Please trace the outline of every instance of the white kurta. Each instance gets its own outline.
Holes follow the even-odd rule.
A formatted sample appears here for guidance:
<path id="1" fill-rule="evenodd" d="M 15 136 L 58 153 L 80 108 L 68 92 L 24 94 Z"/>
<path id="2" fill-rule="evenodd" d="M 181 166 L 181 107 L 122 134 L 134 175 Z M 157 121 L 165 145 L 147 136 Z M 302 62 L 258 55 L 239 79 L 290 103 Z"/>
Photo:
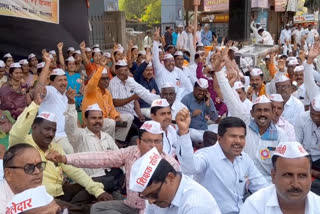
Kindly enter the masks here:
<path id="1" fill-rule="evenodd" d="M 284 110 L 282 114 L 283 117 L 293 125 L 295 126 L 297 117 L 302 113 L 305 112 L 304 104 L 299 100 L 295 97 L 291 95 L 289 99 L 284 106 Z"/>
<path id="2" fill-rule="evenodd" d="M 270 186 L 260 190 L 249 197 L 245 202 L 241 209 L 240 214 L 283 214 L 279 205 L 275 185 Z M 306 199 L 305 214 L 314 214 L 319 213 L 320 209 L 320 197 L 313 193 L 314 192 L 309 191 L 309 192 Z"/>

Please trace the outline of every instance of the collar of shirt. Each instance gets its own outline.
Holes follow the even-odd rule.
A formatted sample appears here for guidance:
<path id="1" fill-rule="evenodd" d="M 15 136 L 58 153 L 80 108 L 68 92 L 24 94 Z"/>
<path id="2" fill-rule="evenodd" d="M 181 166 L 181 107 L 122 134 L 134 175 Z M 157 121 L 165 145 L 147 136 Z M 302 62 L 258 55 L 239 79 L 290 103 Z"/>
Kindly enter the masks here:
<path id="1" fill-rule="evenodd" d="M 294 102 L 294 98 L 291 94 L 290 97 L 286 103 L 285 105 L 291 106 L 289 105 L 292 105 Z"/>
<path id="2" fill-rule="evenodd" d="M 261 137 L 262 140 L 268 140 L 272 141 L 273 140 L 277 140 L 278 138 L 278 131 L 275 125 L 271 122 L 270 125 L 265 132 Z M 255 121 L 253 120 L 252 119 L 249 125 L 250 128 L 255 132 L 260 135 L 259 132 L 259 128 Z"/>
<path id="3" fill-rule="evenodd" d="M 62 94 L 62 93 L 57 90 L 57 88 L 51 85 L 50 85 L 47 87 L 52 87 L 56 92 L 57 93 L 63 96 L 65 95 L 66 91 Z"/>
<path id="4" fill-rule="evenodd" d="M 120 83 L 124 85 L 126 85 L 126 81 L 123 81 L 118 78 L 118 76 L 114 76 L 112 80 L 116 83 Z"/>
<path id="5" fill-rule="evenodd" d="M 277 125 L 281 127 L 286 125 L 285 120 L 282 116 L 280 116 L 278 121 L 277 124 Z"/>
<path id="6" fill-rule="evenodd" d="M 219 142 L 218 142 L 212 147 L 214 148 L 216 152 L 215 153 L 216 157 L 220 160 L 226 160 L 230 161 L 225 155 L 221 147 Z M 242 158 L 242 153 L 241 155 L 236 157 L 234 160 L 233 164 L 241 160 Z"/>
<path id="7" fill-rule="evenodd" d="M 93 133 L 93 132 L 86 127 L 85 129 L 88 135 L 91 136 L 99 138 Z M 100 137 L 102 137 L 98 140 L 102 140 L 106 138 L 105 137 L 107 136 L 107 133 L 100 131 Z"/>
<path id="8" fill-rule="evenodd" d="M 275 185 L 273 185 L 272 191 L 270 195 L 269 194 L 269 199 L 266 203 L 266 206 L 271 207 L 279 207 L 279 206 L 276 190 Z"/>

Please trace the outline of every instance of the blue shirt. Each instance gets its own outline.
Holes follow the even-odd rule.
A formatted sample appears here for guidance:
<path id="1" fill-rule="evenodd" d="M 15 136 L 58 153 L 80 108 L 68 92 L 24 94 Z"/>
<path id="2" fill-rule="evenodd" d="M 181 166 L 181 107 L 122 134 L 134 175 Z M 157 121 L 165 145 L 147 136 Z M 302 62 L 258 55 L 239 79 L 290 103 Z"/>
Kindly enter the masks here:
<path id="1" fill-rule="evenodd" d="M 248 188 L 251 192 L 255 192 L 269 185 L 268 182 L 259 171 L 256 167 L 254 163 L 246 153 L 242 152 L 240 156 L 237 156 L 232 163 L 225 155 L 221 147 L 219 142 L 212 146 L 198 150 L 195 154 L 193 151 L 192 143 L 190 137 L 190 133 L 182 136 L 178 136 L 178 143 L 176 152 L 183 173 L 187 175 L 194 175 L 194 179 L 207 189 L 213 196 L 216 200 L 220 209 L 222 214 L 234 214 L 239 213 L 240 209 L 243 204 L 243 196 Z"/>
<path id="2" fill-rule="evenodd" d="M 178 35 L 176 32 L 173 32 L 172 35 L 172 42 L 173 46 L 176 46 Z"/>
<path id="3" fill-rule="evenodd" d="M 192 113 L 194 110 L 199 109 L 203 112 L 199 115 L 191 118 L 191 121 L 190 128 L 192 128 L 200 130 L 207 130 L 208 128 L 207 122 L 206 115 L 209 115 L 210 119 L 214 121 L 215 120 L 217 119 L 218 114 L 211 98 L 210 99 L 210 107 L 207 107 L 206 103 L 204 101 L 198 102 L 193 94 L 193 92 L 191 92 L 183 97 L 181 101 L 189 110 Z"/>
<path id="4" fill-rule="evenodd" d="M 71 77 L 67 70 L 65 73 L 66 73 L 68 84 L 67 88 L 71 87 L 72 89 L 76 90 L 77 96 L 76 94 L 75 100 L 78 110 L 81 105 L 83 97 L 82 93 L 81 95 L 80 92 L 81 84 L 77 82 L 78 78 L 80 81 L 81 77 L 80 73 L 74 73 Z"/>
<path id="5" fill-rule="evenodd" d="M 208 32 L 202 31 L 201 32 L 201 40 L 204 46 L 210 46 L 212 41 L 212 32 L 209 30 Z"/>
<path id="6" fill-rule="evenodd" d="M 137 69 L 135 73 L 134 74 L 134 78 L 136 82 L 140 84 L 145 88 L 149 90 L 150 92 L 154 89 L 159 96 L 160 93 L 158 87 L 154 78 L 150 79 L 149 81 L 147 80 L 143 77 L 143 73 L 146 68 L 148 64 L 145 62 L 143 62 Z M 144 100 L 140 99 L 139 98 L 140 108 L 147 108 L 151 107 L 150 104 L 146 103 Z"/>

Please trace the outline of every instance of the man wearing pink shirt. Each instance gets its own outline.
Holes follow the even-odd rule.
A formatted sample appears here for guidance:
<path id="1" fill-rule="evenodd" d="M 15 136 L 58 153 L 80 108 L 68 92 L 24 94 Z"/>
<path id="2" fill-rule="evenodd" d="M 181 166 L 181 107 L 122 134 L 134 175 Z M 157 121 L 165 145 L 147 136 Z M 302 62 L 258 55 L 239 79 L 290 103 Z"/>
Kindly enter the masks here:
<path id="1" fill-rule="evenodd" d="M 116 201 L 118 200 L 97 203 L 92 206 L 91 210 L 91 214 L 98 214 L 102 213 L 115 214 L 142 214 L 145 208 L 145 200 L 141 199 L 138 194 L 129 190 L 130 171 L 134 162 L 154 147 L 156 147 L 162 157 L 168 161 L 176 170 L 180 169 L 178 162 L 172 157 L 163 152 L 163 131 L 159 122 L 151 121 L 146 121 L 139 130 L 137 142 L 137 146 L 132 146 L 114 151 L 79 153 L 65 156 L 53 151 L 47 155 L 47 159 L 57 163 L 64 163 L 83 168 L 106 168 L 125 167 L 127 194 L 127 199 L 123 201 Z"/>

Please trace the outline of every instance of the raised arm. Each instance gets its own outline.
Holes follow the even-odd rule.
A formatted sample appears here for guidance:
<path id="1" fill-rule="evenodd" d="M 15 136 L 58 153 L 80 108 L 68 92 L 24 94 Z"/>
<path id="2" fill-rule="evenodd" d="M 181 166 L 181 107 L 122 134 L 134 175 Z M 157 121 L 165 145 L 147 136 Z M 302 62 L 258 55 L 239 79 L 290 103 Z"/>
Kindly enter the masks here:
<path id="1" fill-rule="evenodd" d="M 60 65 L 61 67 L 61 69 L 65 70 L 65 63 L 63 53 L 63 42 L 60 42 L 57 44 L 58 52 L 59 57 L 58 55 Z"/>
<path id="2" fill-rule="evenodd" d="M 85 41 L 82 41 L 80 44 L 80 48 L 83 61 L 83 62 L 85 66 L 89 64 L 90 62 L 89 60 L 91 59 L 88 59 L 86 54 L 85 51 L 86 46 Z"/>
<path id="3" fill-rule="evenodd" d="M 313 62 L 316 57 L 320 55 L 320 43 L 318 40 L 311 49 L 310 49 L 306 63 L 304 63 L 305 74 L 304 75 L 304 83 L 306 90 L 308 96 L 310 100 L 311 100 L 320 93 L 320 90 L 318 86 L 316 85 L 313 73 L 314 71 L 313 66 Z"/>
<path id="4" fill-rule="evenodd" d="M 156 77 L 160 75 L 162 65 L 159 58 L 159 52 L 160 34 L 160 28 L 156 28 L 153 39 L 154 39 L 153 43 L 152 52 L 153 56 L 152 57 L 152 61 L 154 68 L 155 75 Z"/>

